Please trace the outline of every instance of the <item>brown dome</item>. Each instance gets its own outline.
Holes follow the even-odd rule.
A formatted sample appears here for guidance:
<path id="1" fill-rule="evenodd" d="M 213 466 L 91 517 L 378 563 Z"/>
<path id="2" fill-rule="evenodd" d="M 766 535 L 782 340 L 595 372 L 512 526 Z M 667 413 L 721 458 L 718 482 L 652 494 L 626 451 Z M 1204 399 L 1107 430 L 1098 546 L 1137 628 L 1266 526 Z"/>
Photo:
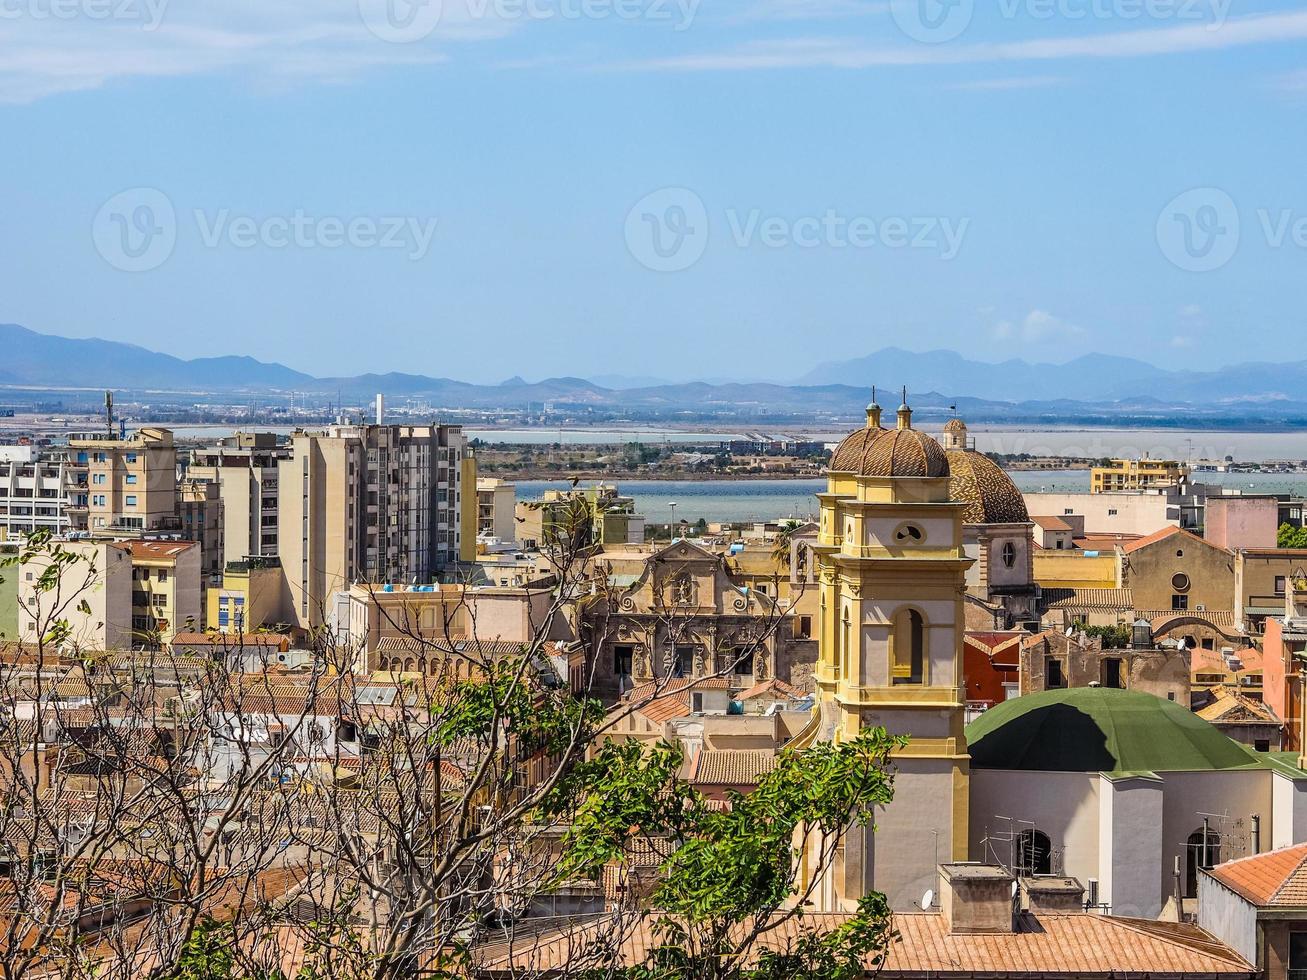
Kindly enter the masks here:
<path id="1" fill-rule="evenodd" d="M 936 478 L 949 476 L 949 461 L 941 446 L 928 434 L 909 428 L 886 430 L 868 427 L 854 432 L 844 439 L 833 454 L 830 466 L 831 471 L 856 473 L 861 476 Z"/>
<path id="2" fill-rule="evenodd" d="M 1023 496 L 1009 476 L 994 462 L 979 452 L 963 450 L 952 450 L 947 452 L 950 475 L 950 496 L 953 500 L 968 503 L 963 515 L 964 523 L 973 525 L 994 524 L 1027 523 L 1029 518 Z"/>
<path id="3" fill-rule="evenodd" d="M 968 431 L 965 423 L 960 418 L 953 418 L 945 424 L 943 431 L 949 434 L 964 434 Z"/>

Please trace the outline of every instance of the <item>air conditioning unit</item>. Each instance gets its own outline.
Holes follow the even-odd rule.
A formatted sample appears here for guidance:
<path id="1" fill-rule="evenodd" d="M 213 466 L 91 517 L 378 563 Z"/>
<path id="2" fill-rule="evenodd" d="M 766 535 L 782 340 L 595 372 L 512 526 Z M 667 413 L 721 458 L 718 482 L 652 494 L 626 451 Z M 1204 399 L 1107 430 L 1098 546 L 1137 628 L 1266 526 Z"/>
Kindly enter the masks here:
<path id="1" fill-rule="evenodd" d="M 1207 612 L 1205 604 L 1197 604 L 1195 608 L 1195 612 Z"/>

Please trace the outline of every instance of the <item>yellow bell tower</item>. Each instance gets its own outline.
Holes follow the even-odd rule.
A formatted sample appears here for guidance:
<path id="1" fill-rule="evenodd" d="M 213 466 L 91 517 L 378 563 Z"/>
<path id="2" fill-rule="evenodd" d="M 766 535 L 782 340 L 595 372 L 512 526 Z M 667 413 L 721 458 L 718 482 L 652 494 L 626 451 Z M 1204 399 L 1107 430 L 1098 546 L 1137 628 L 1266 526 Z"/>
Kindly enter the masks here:
<path id="1" fill-rule="evenodd" d="M 878 818 L 876 831 L 851 832 L 835 871 L 833 908 L 849 907 L 870 890 L 885 892 L 894 909 L 910 909 L 936 882 L 936 865 L 968 857 L 968 796 L 969 758 L 964 734 L 963 607 L 968 566 L 963 543 L 963 503 L 950 500 L 948 457 L 931 436 L 914 429 L 905 391 L 894 430 L 881 428 L 881 410 L 872 398 L 865 427 L 845 438 L 832 457 L 826 493 L 819 494 L 821 518 L 816 551 L 821 608 L 817 682 L 822 714 L 821 737 L 842 741 L 866 727 L 883 726 L 892 734 L 909 736 L 908 745 L 896 753 L 895 800 Z"/>

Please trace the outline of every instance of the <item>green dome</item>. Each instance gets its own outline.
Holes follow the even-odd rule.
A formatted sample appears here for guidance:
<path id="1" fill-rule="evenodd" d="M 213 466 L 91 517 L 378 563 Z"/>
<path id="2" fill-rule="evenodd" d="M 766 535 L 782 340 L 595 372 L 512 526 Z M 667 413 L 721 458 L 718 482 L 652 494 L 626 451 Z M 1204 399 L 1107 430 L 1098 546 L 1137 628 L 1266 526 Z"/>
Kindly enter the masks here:
<path id="1" fill-rule="evenodd" d="M 1255 754 L 1179 704 L 1145 693 L 1103 688 L 1078 688 L 1047 691 L 1006 701 L 985 712 L 965 729 L 973 766 L 980 768 L 1037 771 L 1088 772 L 1156 772 L 1230 769 L 1258 764 Z"/>

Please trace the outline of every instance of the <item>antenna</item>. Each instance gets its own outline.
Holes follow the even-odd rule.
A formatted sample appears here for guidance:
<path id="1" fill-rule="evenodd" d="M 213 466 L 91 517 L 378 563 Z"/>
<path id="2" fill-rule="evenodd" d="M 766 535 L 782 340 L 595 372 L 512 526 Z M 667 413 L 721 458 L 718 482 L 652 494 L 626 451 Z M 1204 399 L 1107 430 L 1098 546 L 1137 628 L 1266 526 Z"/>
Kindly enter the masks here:
<path id="1" fill-rule="evenodd" d="M 106 416 L 107 432 L 110 439 L 114 438 L 113 398 L 112 391 L 106 391 L 104 403 Z"/>

